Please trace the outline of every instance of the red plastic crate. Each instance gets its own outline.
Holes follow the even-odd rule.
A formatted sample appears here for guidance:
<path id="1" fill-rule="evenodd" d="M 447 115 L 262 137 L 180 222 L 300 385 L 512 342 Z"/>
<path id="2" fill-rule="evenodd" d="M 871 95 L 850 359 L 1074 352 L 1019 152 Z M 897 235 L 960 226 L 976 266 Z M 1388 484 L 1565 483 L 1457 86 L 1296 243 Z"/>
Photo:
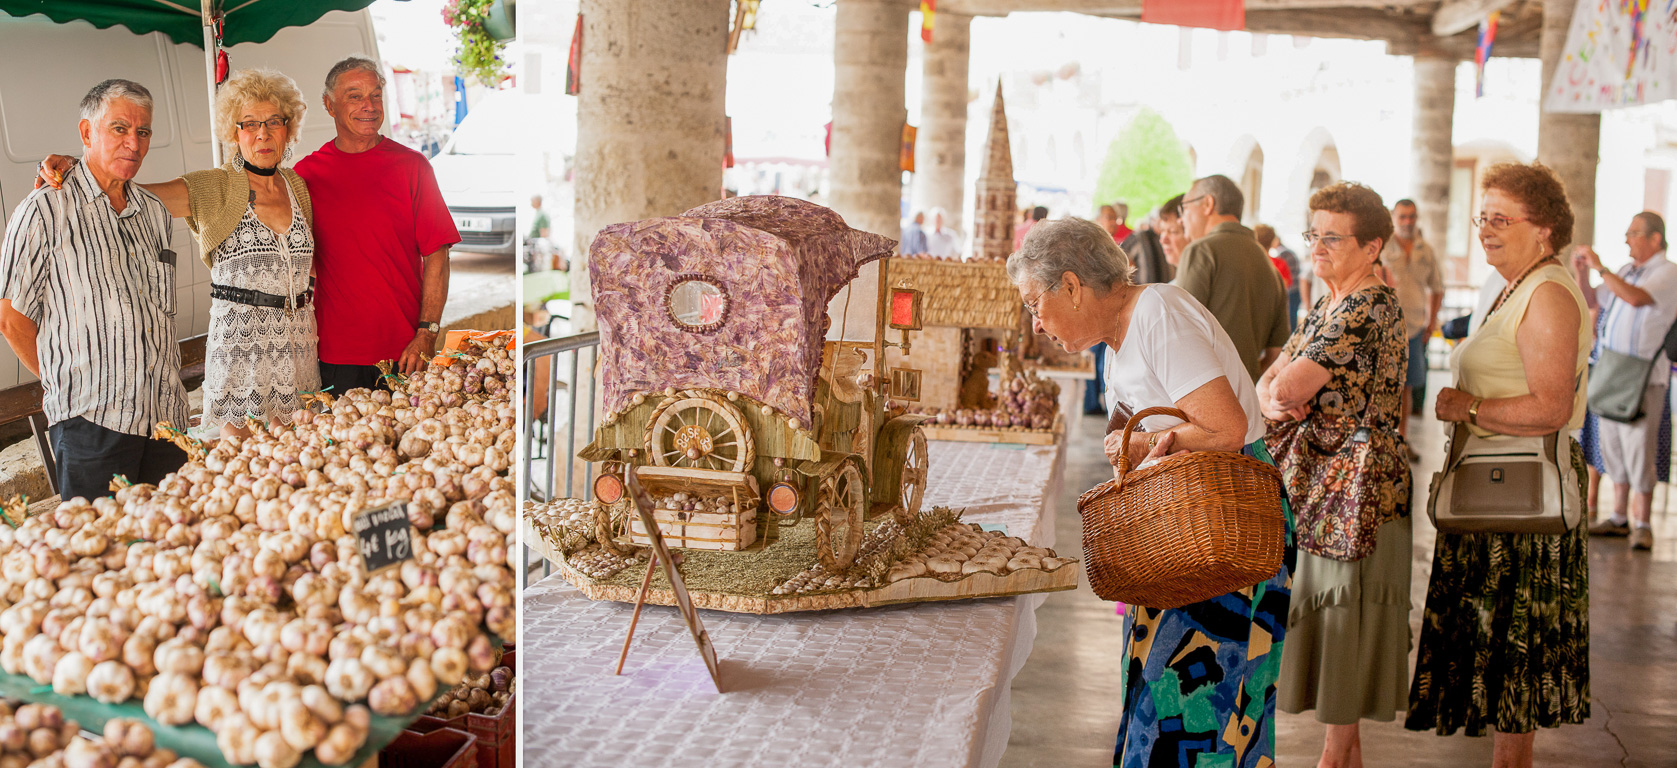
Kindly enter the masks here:
<path id="1" fill-rule="evenodd" d="M 478 768 L 476 737 L 467 732 L 451 728 L 442 728 L 425 733 L 418 733 L 411 730 L 405 730 L 379 753 L 378 768 Z"/>
<path id="2" fill-rule="evenodd" d="M 414 732 L 427 733 L 446 728 L 469 732 L 476 737 L 477 768 L 514 768 L 517 754 L 516 725 L 517 700 L 516 692 L 499 714 L 493 716 L 473 713 L 450 719 L 444 719 L 431 716 L 421 716 L 407 729 Z M 501 665 L 516 669 L 516 651 L 508 648 L 502 658 Z"/>

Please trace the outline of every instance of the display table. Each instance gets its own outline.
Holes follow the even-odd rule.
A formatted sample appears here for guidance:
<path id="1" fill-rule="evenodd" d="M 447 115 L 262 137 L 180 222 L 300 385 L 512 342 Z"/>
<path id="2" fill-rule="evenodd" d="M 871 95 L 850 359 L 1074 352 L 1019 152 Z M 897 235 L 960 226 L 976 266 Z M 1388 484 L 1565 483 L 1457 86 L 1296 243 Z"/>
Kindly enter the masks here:
<path id="1" fill-rule="evenodd" d="M 632 605 L 589 601 L 556 575 L 530 587 L 524 594 L 520 688 L 524 702 L 522 744 L 526 766 L 696 765 L 985 767 L 998 765 L 1011 731 L 1010 682 L 1030 654 L 1041 595 L 767 616 L 701 611 L 703 622 L 720 658 L 726 694 L 717 695 L 681 618 L 674 608 L 650 606 L 643 610 L 623 676 L 610 674 L 629 623 Z M 965 509 L 965 521 L 1006 526 L 1008 533 L 1042 546 L 1054 546 L 1053 508 L 1063 476 L 1064 442 L 1049 447 L 935 442 L 929 444 L 930 469 L 925 504 Z"/>

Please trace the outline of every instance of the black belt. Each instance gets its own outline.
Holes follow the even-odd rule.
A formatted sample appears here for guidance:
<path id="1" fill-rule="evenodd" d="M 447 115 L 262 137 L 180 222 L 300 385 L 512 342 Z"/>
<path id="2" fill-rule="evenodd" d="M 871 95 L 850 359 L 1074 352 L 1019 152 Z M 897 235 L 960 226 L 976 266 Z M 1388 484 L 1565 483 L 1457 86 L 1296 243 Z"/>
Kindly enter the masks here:
<path id="1" fill-rule="evenodd" d="M 211 285 L 210 294 L 212 298 L 255 306 L 291 310 L 298 309 L 307 306 L 312 299 L 314 291 L 314 279 L 311 277 L 309 289 L 293 297 L 272 294 L 260 291 L 213 284 Z"/>

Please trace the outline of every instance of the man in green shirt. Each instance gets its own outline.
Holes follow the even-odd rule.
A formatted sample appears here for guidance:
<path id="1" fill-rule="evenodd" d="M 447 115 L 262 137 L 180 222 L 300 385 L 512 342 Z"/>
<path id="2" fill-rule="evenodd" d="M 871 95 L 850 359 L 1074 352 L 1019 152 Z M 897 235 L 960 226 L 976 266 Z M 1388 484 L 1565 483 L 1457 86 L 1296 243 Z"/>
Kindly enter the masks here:
<path id="1" fill-rule="evenodd" d="M 546 211 L 542 209 L 543 199 L 539 194 L 531 197 L 531 206 L 535 212 L 531 228 L 528 235 L 528 239 L 546 238 L 550 236 L 551 221 Z"/>
<path id="2" fill-rule="evenodd" d="M 1254 382 L 1279 355 L 1289 333 L 1286 318 L 1287 299 L 1282 279 L 1252 231 L 1239 223 L 1244 204 L 1243 195 L 1233 181 L 1220 174 L 1197 179 L 1183 202 L 1183 220 L 1190 243 L 1183 252 L 1173 283 L 1187 291 L 1212 312 L 1236 347 Z"/>

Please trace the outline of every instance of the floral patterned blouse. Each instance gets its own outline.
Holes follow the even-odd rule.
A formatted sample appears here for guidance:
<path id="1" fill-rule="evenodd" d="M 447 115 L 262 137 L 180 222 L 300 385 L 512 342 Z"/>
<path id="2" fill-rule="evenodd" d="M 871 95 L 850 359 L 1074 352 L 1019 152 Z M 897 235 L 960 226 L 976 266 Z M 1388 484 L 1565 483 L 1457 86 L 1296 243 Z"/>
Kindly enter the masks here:
<path id="1" fill-rule="evenodd" d="M 1321 298 L 1284 347 L 1289 359 L 1312 359 L 1330 372 L 1330 378 L 1308 405 L 1310 413 L 1301 421 L 1269 422 L 1266 444 L 1277 459 L 1297 518 L 1300 549 L 1343 562 L 1359 560 L 1373 552 L 1378 527 L 1410 513 L 1411 477 L 1406 444 L 1399 432 L 1401 398 L 1408 353 L 1402 313 L 1395 291 L 1384 285 L 1356 291 L 1330 310 L 1331 296 Z"/>

